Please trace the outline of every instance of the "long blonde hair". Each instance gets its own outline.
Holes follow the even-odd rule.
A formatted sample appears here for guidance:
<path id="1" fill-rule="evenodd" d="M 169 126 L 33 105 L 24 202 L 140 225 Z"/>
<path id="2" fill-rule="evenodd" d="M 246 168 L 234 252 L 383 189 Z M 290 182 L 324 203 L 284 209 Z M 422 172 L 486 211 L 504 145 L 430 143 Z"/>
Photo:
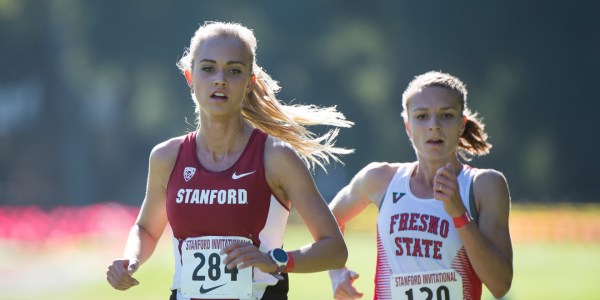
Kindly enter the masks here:
<path id="1" fill-rule="evenodd" d="M 473 156 L 482 156 L 488 154 L 492 146 L 487 140 L 489 135 L 484 131 L 485 125 L 476 112 L 471 112 L 467 105 L 467 93 L 466 85 L 457 77 L 449 74 L 436 71 L 429 71 L 429 72 L 416 76 L 409 84 L 403 94 L 402 99 L 403 110 L 402 115 L 405 121 L 408 121 L 408 100 L 411 95 L 427 87 L 434 86 L 448 89 L 459 96 L 462 113 L 466 118 L 465 129 L 459 140 L 458 153 L 463 160 L 470 161 Z"/>
<path id="2" fill-rule="evenodd" d="M 199 27 L 191 39 L 190 47 L 186 49 L 183 56 L 177 64 L 182 73 L 193 68 L 193 57 L 199 44 L 207 38 L 216 36 L 233 37 L 239 39 L 251 55 L 251 73 L 257 77 L 252 89 L 243 101 L 242 116 L 251 125 L 291 145 L 311 170 L 317 165 L 325 169 L 325 165 L 330 163 L 330 159 L 342 163 L 338 155 L 351 154 L 353 150 L 334 146 L 335 140 L 338 135 L 340 127 L 350 128 L 354 123 L 345 119 L 345 116 L 334 107 L 320 107 L 313 105 L 286 105 L 277 99 L 276 95 L 281 89 L 277 82 L 256 63 L 256 53 L 257 41 L 251 29 L 237 23 L 214 22 L 210 21 Z M 337 127 L 320 136 L 305 127 L 312 125 L 327 125 Z M 196 105 L 197 125 L 200 117 L 198 102 L 194 101 Z"/>

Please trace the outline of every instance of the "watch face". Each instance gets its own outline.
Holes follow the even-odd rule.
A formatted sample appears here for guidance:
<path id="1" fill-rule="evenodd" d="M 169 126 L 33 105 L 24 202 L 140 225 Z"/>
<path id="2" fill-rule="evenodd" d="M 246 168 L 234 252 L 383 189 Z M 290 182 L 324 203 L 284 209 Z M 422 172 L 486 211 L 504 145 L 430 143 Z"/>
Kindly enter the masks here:
<path id="1" fill-rule="evenodd" d="M 288 258 L 288 256 L 286 252 L 282 249 L 278 248 L 272 250 L 273 257 L 279 262 L 283 263 L 287 262 Z"/>

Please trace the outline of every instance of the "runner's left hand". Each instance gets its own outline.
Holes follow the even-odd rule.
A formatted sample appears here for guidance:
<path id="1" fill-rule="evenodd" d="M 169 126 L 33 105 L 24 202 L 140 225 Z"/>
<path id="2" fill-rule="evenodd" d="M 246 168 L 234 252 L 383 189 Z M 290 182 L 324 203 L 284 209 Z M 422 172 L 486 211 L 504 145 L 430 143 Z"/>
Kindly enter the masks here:
<path id="1" fill-rule="evenodd" d="M 268 254 L 259 251 L 257 247 L 252 244 L 239 242 L 241 243 L 234 243 L 223 249 L 221 253 L 227 255 L 224 262 L 229 269 L 235 268 L 236 266 L 241 269 L 252 266 L 257 268 L 266 273 L 272 273 L 277 270 L 277 266 Z"/>

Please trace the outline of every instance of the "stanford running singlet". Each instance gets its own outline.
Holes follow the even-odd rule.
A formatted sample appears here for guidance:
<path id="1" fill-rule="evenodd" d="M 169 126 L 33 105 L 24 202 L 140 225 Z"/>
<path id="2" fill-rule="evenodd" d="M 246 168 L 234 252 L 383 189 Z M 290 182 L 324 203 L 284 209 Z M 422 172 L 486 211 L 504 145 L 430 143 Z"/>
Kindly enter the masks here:
<path id="1" fill-rule="evenodd" d="M 282 246 L 289 210 L 274 195 L 266 182 L 264 164 L 264 151 L 267 134 L 255 128 L 239 159 L 227 170 L 216 172 L 205 169 L 200 163 L 196 153 L 196 132 L 192 132 L 185 136 L 181 143 L 176 161 L 168 183 L 166 208 L 169 222 L 173 232 L 173 241 L 175 260 L 175 272 L 171 290 L 177 290 L 177 299 L 185 299 L 215 295 L 222 299 L 226 295 L 247 295 L 229 298 L 260 299 L 265 292 L 266 287 L 278 283 L 277 279 L 256 269 L 248 268 L 233 272 L 223 266 L 219 251 L 233 241 L 245 241 L 253 243 L 262 252 Z M 244 294 L 234 289 L 230 292 L 231 286 L 245 280 L 251 295 Z M 192 294 L 185 294 L 186 287 Z"/>
<path id="2" fill-rule="evenodd" d="M 473 270 L 457 231 L 454 227 L 452 219 L 445 211 L 442 202 L 434 199 L 421 199 L 413 195 L 410 189 L 410 177 L 418 164 L 415 162 L 402 164 L 391 180 L 381 204 L 377 222 L 377 264 L 376 269 L 374 299 L 380 300 L 395 299 L 481 299 L 482 283 Z M 477 213 L 469 200 L 471 184 L 477 170 L 465 165 L 457 178 L 461 197 L 467 209 L 475 218 Z"/>

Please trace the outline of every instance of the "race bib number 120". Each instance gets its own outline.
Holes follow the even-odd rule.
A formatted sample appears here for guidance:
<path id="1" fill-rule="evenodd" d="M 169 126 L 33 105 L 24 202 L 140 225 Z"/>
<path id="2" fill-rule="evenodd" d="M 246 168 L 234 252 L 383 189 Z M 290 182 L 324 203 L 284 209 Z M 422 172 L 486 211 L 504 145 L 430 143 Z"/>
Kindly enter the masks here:
<path id="1" fill-rule="evenodd" d="M 392 275 L 390 284 L 392 293 L 392 299 L 413 300 L 463 300 L 463 287 L 461 275 L 453 269 L 430 272 L 425 272 L 406 274 L 396 274 Z"/>
<path id="2" fill-rule="evenodd" d="M 181 247 L 182 258 L 181 289 L 182 294 L 191 298 L 215 298 L 219 299 L 226 298 L 249 298 L 252 294 L 252 268 L 246 268 L 239 270 L 237 268 L 227 269 L 224 263 L 225 256 L 218 253 L 224 248 L 233 243 L 240 242 L 244 242 L 251 243 L 251 240 L 243 237 L 217 236 L 204 236 L 206 237 L 189 238 L 184 241 Z"/>

